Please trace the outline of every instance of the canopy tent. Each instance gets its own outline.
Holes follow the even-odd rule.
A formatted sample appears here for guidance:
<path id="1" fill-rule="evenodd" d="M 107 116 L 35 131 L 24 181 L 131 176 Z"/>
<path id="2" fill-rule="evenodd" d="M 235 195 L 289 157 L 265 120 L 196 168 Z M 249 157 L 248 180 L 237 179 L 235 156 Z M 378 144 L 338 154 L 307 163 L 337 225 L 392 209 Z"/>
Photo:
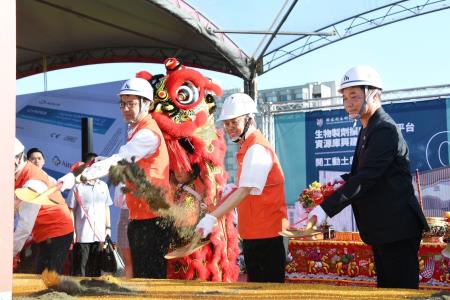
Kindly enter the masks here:
<path id="1" fill-rule="evenodd" d="M 189 0 L 198 10 L 183 0 L 135 0 L 131 1 L 111 0 L 80 0 L 74 1 L 52 0 L 17 0 L 17 78 L 52 70 L 90 64 L 114 62 L 143 62 L 162 63 L 165 58 L 175 56 L 181 59 L 185 65 L 217 71 L 238 76 L 244 79 L 249 93 L 254 91 L 253 79 L 294 59 L 320 48 L 363 32 L 406 19 L 441 10 L 450 8 L 450 0 L 356 1 L 346 2 L 345 8 L 340 1 L 323 0 L 300 2 L 296 0 L 268 0 L 264 2 L 253 0 L 204 1 Z M 221 29 L 198 11 L 206 12 L 226 30 Z M 225 33 L 242 33 L 235 39 L 239 42 L 240 48 Z M 263 24 L 264 28 L 254 28 L 254 23 Z M 249 28 L 236 28 L 236 23 Z M 331 10 L 332 14 L 324 13 Z"/>
<path id="2" fill-rule="evenodd" d="M 112 0 L 82 0 L 72 1 L 50 0 L 17 0 L 17 78 L 47 71 L 83 65 L 112 62 L 144 62 L 161 63 L 168 57 L 178 57 L 187 65 L 223 72 L 245 78 L 249 77 L 249 57 L 224 34 L 213 34 L 211 30 L 218 29 L 213 23 L 183 1 L 145 0 L 130 1 Z"/>

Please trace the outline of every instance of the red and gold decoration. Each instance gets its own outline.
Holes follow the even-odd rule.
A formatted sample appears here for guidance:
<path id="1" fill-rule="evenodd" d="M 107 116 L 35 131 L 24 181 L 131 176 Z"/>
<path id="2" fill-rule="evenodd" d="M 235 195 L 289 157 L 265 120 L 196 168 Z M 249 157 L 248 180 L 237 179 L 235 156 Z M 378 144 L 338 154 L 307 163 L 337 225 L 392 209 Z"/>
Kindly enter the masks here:
<path id="1" fill-rule="evenodd" d="M 195 70 L 185 67 L 177 58 L 169 58 L 165 61 L 166 75 L 153 75 L 145 71 L 137 72 L 137 77 L 143 78 L 149 81 L 154 89 L 154 102 L 151 108 L 151 114 L 161 129 L 169 152 L 170 166 L 174 191 L 174 202 L 186 209 L 192 207 L 192 212 L 186 216 L 187 224 L 182 225 L 191 229 L 206 212 L 210 212 L 221 203 L 222 199 L 221 195 L 227 179 L 224 163 L 226 148 L 223 132 L 215 127 L 214 114 L 216 107 L 214 96 L 222 95 L 222 89 L 211 80 Z M 168 266 L 168 278 L 189 279 L 197 279 L 232 282 L 237 280 L 239 273 L 237 258 L 239 253 L 237 231 L 233 223 L 233 213 L 229 213 L 219 220 L 210 237 L 211 243 L 198 250 L 187 257 L 170 260 Z"/>
<path id="2" fill-rule="evenodd" d="M 313 241 L 308 241 L 292 239 L 289 242 L 289 248 L 292 258 L 286 267 L 286 277 L 288 282 L 300 282 L 329 283 L 337 285 L 351 285 L 376 286 L 376 271 L 370 246 L 362 242 L 354 241 L 331 240 Z M 446 245 L 442 243 L 422 243 L 419 252 L 419 261 L 420 283 L 420 287 L 432 287 L 450 289 L 450 259 L 442 255 L 441 252 Z"/>

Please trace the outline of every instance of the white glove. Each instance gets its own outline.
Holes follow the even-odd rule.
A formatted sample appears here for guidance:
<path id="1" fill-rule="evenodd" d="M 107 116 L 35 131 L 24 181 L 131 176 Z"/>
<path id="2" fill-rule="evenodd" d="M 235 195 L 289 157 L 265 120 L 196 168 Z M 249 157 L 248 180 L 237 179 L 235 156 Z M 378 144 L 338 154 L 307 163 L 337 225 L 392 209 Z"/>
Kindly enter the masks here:
<path id="1" fill-rule="evenodd" d="M 108 236 L 108 234 L 111 238 L 111 228 L 106 228 L 105 232 L 105 236 Z"/>
<path id="2" fill-rule="evenodd" d="M 316 226 L 319 226 L 323 224 L 328 216 L 327 215 L 320 205 L 317 205 L 308 215 L 308 220 L 309 220 L 314 216 L 318 217 L 317 218 Z"/>
<path id="3" fill-rule="evenodd" d="M 58 184 L 62 182 L 62 187 L 61 185 L 60 191 L 63 192 L 66 190 L 68 190 L 72 189 L 76 182 L 75 177 L 73 173 L 68 173 L 57 180 Z"/>
<path id="4" fill-rule="evenodd" d="M 205 238 L 211 233 L 212 229 L 216 223 L 217 222 L 217 218 L 214 216 L 210 214 L 205 214 L 205 215 L 196 226 L 196 231 L 201 233 L 202 234 L 202 238 Z"/>

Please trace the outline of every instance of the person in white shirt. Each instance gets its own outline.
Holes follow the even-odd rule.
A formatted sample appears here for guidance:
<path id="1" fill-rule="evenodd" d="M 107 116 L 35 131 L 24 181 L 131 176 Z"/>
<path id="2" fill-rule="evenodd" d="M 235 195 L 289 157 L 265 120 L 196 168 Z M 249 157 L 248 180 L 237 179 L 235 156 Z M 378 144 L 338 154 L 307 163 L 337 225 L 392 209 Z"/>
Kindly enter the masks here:
<path id="1" fill-rule="evenodd" d="M 70 192 L 68 199 L 68 205 L 74 217 L 75 231 L 75 241 L 73 253 L 72 275 L 79 276 L 100 276 L 101 272 L 100 257 L 103 243 L 107 235 L 111 236 L 110 213 L 110 207 L 112 202 L 107 184 L 103 180 L 95 179 L 87 182 L 77 184 Z M 94 153 L 89 153 L 83 162 L 87 163 L 98 155 Z"/>
<path id="2" fill-rule="evenodd" d="M 128 124 L 128 140 L 126 144 L 120 147 L 118 153 L 106 158 L 97 158 L 94 164 L 84 170 L 80 177 L 89 180 L 100 178 L 107 175 L 111 166 L 117 165 L 118 162 L 124 159 L 128 161 L 134 160 L 139 167 L 143 170 L 148 180 L 164 189 L 169 189 L 169 161 L 166 145 L 160 129 L 149 113 L 149 109 L 153 101 L 153 88 L 147 80 L 140 78 L 132 78 L 124 83 L 119 93 L 120 100 L 119 105 L 124 119 Z M 128 227 L 128 235 L 133 265 L 133 276 L 139 278 L 167 278 L 167 266 L 164 257 L 168 250 L 170 235 L 170 231 L 160 225 L 166 221 L 156 212 L 152 211 L 149 206 L 144 200 L 137 198 L 132 193 L 126 193 L 126 200 L 130 215 L 130 223 Z M 62 182 L 62 189 L 71 189 L 76 181 L 74 174 L 70 173 L 57 180 Z"/>

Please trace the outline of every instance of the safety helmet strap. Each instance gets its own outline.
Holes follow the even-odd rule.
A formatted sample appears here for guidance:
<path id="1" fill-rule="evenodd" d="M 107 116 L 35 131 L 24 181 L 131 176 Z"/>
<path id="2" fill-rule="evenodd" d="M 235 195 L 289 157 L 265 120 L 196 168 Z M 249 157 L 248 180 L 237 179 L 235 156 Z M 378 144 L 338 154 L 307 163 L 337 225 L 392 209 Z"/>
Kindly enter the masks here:
<path id="1" fill-rule="evenodd" d="M 151 102 L 143 97 L 139 97 L 139 111 L 135 119 L 135 120 L 127 122 L 129 123 L 127 124 L 132 125 L 138 122 L 144 117 L 145 117 L 148 112 L 149 108 L 149 104 L 146 104 Z M 146 101 L 148 102 L 145 102 Z"/>
<path id="2" fill-rule="evenodd" d="M 350 118 L 356 121 L 356 120 L 361 119 L 362 114 L 363 114 L 366 109 L 367 105 L 368 105 L 370 100 L 374 101 L 374 95 L 376 91 L 375 89 L 374 89 L 369 92 L 369 88 L 368 86 L 364 86 L 364 101 L 359 110 L 357 114 L 355 115 L 350 116 Z"/>
<path id="3" fill-rule="evenodd" d="M 242 132 L 235 140 L 232 141 L 235 143 L 237 143 L 241 141 L 245 140 L 245 136 L 248 130 L 251 123 L 252 119 L 251 117 L 247 115 L 246 118 L 243 131 Z"/>

